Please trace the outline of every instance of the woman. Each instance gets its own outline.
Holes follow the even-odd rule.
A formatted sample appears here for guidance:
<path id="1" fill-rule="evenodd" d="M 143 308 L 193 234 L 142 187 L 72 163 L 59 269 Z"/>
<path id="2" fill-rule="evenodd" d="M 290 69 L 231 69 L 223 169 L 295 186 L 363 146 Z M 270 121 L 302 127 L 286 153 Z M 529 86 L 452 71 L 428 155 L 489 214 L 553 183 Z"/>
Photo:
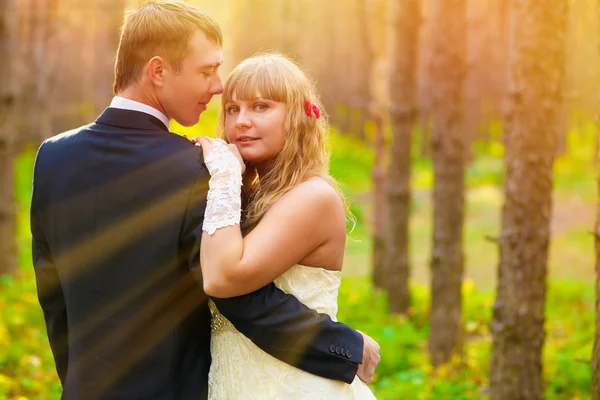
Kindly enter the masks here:
<path id="1" fill-rule="evenodd" d="M 293 62 L 281 55 L 267 55 L 246 59 L 232 72 L 226 82 L 222 99 L 222 119 L 225 139 L 195 138 L 196 145 L 202 146 L 206 165 L 211 175 L 201 246 L 201 265 L 206 293 L 214 297 L 232 297 L 251 292 L 273 281 L 282 290 L 295 296 L 306 305 L 335 319 L 346 237 L 346 206 L 342 195 L 328 172 L 329 156 L 326 145 L 326 122 L 320 116 L 317 94 L 313 84 Z M 209 399 L 374 399 L 366 384 L 356 378 L 351 385 L 315 376 L 277 360 L 257 347 L 214 309 L 211 346 L 212 364 L 209 376 Z M 291 338 L 294 344 L 301 347 L 303 338 Z"/>

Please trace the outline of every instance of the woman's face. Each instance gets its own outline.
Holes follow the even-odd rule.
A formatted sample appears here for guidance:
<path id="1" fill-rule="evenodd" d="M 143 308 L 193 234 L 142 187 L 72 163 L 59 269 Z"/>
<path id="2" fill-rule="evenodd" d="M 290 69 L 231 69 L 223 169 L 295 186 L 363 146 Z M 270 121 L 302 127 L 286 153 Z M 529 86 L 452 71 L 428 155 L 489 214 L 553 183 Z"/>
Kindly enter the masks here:
<path id="1" fill-rule="evenodd" d="M 255 98 L 251 100 L 238 100 L 235 92 L 230 102 L 224 104 L 225 120 L 225 133 L 229 142 L 236 145 L 243 159 L 248 162 L 258 167 L 263 163 L 271 159 L 284 148 L 285 136 L 286 104 L 262 98 L 258 91 Z"/>

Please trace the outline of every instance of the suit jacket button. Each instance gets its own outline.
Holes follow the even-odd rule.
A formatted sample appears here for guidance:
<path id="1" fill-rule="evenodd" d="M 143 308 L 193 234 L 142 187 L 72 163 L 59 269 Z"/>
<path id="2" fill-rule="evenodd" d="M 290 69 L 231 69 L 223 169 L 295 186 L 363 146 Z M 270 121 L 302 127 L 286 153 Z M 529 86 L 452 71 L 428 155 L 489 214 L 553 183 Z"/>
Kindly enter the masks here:
<path id="1" fill-rule="evenodd" d="M 329 349 L 331 353 L 335 353 L 336 351 L 335 345 L 330 345 Z"/>
<path id="2" fill-rule="evenodd" d="M 350 350 L 347 350 L 346 353 L 346 357 L 350 359 L 351 357 L 352 359 L 352 354 Z"/>
<path id="3" fill-rule="evenodd" d="M 341 349 L 341 355 L 345 357 L 346 355 L 346 350 L 345 349 Z"/>
<path id="4" fill-rule="evenodd" d="M 339 355 L 341 354 L 341 349 L 338 347 L 336 347 L 335 352 L 338 356 Z"/>

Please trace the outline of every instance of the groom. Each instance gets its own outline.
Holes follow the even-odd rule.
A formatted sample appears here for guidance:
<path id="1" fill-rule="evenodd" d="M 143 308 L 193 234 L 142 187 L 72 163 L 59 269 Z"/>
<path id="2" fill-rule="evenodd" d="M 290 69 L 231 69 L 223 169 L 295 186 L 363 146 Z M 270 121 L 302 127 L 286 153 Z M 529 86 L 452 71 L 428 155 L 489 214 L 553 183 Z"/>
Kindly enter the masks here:
<path id="1" fill-rule="evenodd" d="M 194 125 L 212 97 L 223 90 L 218 70 L 222 62 L 221 29 L 210 17 L 184 2 L 150 2 L 129 14 L 123 26 L 115 66 L 114 100 L 95 122 L 48 139 L 40 146 L 34 169 L 34 187 L 31 210 L 33 256 L 39 299 L 46 321 L 48 335 L 63 389 L 62 399 L 206 399 L 210 355 L 210 314 L 207 296 L 202 290 L 199 262 L 199 243 L 209 176 L 194 145 L 169 131 L 170 118 L 185 126 Z M 253 293 L 230 299 L 213 299 L 222 313 L 236 328 L 269 354 L 310 373 L 335 380 L 351 382 L 356 374 L 368 383 L 379 360 L 379 347 L 372 339 L 306 307 L 271 284 Z"/>

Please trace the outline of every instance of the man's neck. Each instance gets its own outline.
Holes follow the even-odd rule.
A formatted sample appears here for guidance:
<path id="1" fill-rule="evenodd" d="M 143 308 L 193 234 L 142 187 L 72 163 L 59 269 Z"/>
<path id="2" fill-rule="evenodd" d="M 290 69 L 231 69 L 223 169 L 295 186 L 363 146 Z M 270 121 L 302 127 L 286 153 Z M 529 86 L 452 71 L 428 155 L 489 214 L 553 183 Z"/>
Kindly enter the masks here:
<path id="1" fill-rule="evenodd" d="M 146 113 L 159 119 L 165 126 L 169 130 L 169 119 L 165 112 L 160 108 L 155 105 L 160 103 L 153 101 L 151 97 L 141 95 L 139 91 L 124 90 L 119 92 L 113 99 L 111 102 L 110 107 L 132 110 Z"/>
<path id="2" fill-rule="evenodd" d="M 166 112 L 158 100 L 153 95 L 142 90 L 135 86 L 131 86 L 120 91 L 117 96 L 144 104 L 153 108 L 157 110 L 169 118 Z"/>

